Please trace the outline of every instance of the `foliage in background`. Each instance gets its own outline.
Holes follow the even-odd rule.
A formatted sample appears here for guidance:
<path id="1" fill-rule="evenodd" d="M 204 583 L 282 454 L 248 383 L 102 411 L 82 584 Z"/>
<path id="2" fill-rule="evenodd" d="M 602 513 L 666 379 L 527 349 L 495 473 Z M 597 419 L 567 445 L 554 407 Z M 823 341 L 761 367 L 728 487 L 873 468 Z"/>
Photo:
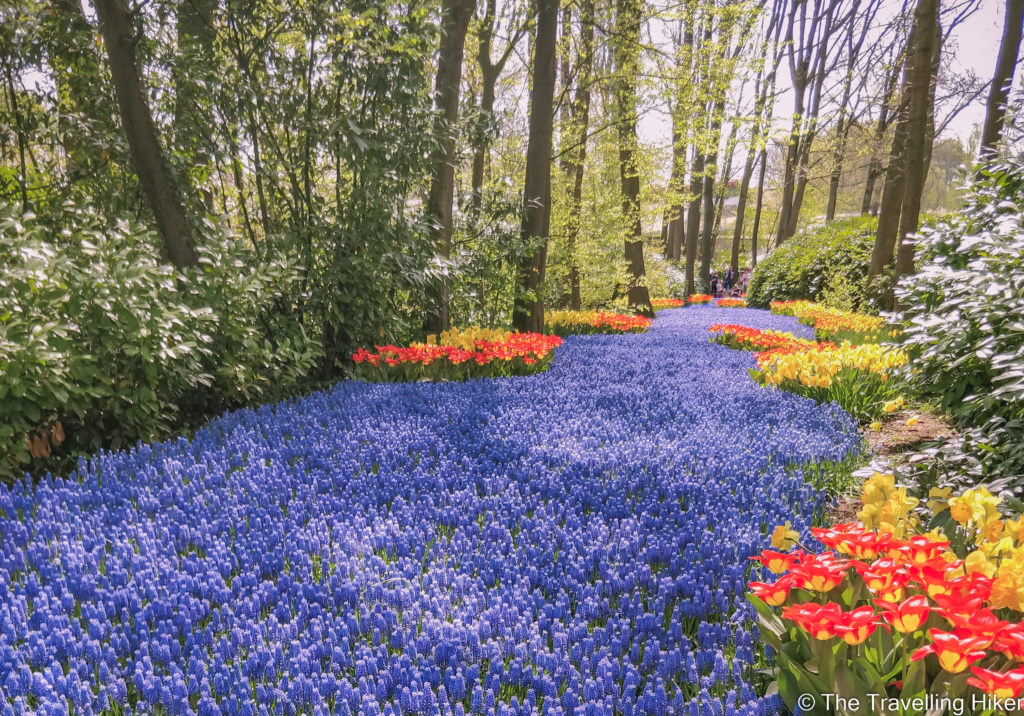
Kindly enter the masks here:
<path id="1" fill-rule="evenodd" d="M 251 251 L 210 224 L 202 242 L 200 267 L 183 275 L 156 261 L 158 240 L 154 233 L 129 220 L 108 225 L 93 208 L 68 205 L 62 221 L 67 228 L 57 235 L 32 215 L 16 216 L 8 205 L 0 205 L 0 478 L 9 479 L 28 468 L 31 459 L 46 458 L 57 443 L 64 442 L 59 455 L 66 457 L 162 438 L 182 423 L 182 408 L 201 401 L 205 414 L 271 395 L 307 374 L 322 351 L 297 322 L 287 320 L 289 297 L 296 293 L 302 275 L 293 258 L 253 257 Z"/>
<path id="2" fill-rule="evenodd" d="M 858 217 L 805 228 L 761 260 L 751 276 L 747 291 L 747 302 L 753 307 L 767 308 L 771 302 L 800 299 L 819 301 L 828 306 L 850 311 L 873 311 L 864 286 L 878 222 L 870 217 Z"/>
<path id="3" fill-rule="evenodd" d="M 984 478 L 1014 476 L 1013 484 L 1024 485 L 1024 273 L 1024 229 L 1021 224 L 1024 207 L 1024 162 L 1017 158 L 987 167 L 970 190 L 965 207 L 941 223 L 924 231 L 921 242 L 923 257 L 919 273 L 902 281 L 897 297 L 905 308 L 905 344 L 911 355 L 911 374 L 920 393 L 948 410 L 958 427 L 964 429 L 964 448 L 981 460 Z"/>

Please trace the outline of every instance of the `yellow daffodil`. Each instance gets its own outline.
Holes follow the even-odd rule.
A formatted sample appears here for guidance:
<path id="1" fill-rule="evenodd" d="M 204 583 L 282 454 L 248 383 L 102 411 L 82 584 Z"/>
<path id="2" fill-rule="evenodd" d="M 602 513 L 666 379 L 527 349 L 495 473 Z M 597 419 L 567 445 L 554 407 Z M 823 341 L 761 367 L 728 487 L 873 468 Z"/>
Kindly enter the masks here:
<path id="1" fill-rule="evenodd" d="M 771 543 L 773 548 L 785 551 L 791 549 L 799 539 L 799 533 L 793 530 L 790 522 L 786 521 L 784 525 L 777 526 L 773 531 L 771 538 Z"/>

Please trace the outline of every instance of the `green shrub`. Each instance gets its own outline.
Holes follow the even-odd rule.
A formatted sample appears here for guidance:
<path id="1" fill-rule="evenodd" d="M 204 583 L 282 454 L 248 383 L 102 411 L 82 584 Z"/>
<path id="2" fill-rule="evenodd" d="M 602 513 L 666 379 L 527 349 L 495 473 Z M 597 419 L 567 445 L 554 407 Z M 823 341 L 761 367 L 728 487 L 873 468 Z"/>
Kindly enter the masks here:
<path id="1" fill-rule="evenodd" d="M 949 410 L 959 428 L 965 429 L 965 448 L 981 459 L 985 479 L 1009 478 L 1008 483 L 1024 484 L 1024 273 L 1024 162 L 1019 159 L 991 166 L 971 188 L 964 208 L 944 221 L 922 231 L 920 271 L 902 282 L 898 292 L 906 321 L 904 343 L 911 356 L 910 370 L 920 391 Z"/>
<path id="2" fill-rule="evenodd" d="M 804 299 L 817 301 L 826 305 L 844 310 L 865 312 L 871 309 L 864 289 L 867 272 L 877 226 L 877 219 L 870 217 L 858 217 L 805 228 L 762 259 L 752 274 L 747 293 L 748 306 L 767 308 L 772 301 Z"/>
<path id="3" fill-rule="evenodd" d="M 9 479 L 30 468 L 57 466 L 62 458 L 166 436 L 182 423 L 181 405 L 210 414 L 259 396 L 272 387 L 294 381 L 312 365 L 320 350 L 288 316 L 273 317 L 300 278 L 295 263 L 278 260 L 257 262 L 248 250 L 210 225 L 201 244 L 201 267 L 183 275 L 158 262 L 157 236 L 129 220 L 109 225 L 90 209 L 68 206 L 66 229 L 57 235 L 30 215 L 18 218 L 9 207 L 0 204 L 0 478 Z"/>

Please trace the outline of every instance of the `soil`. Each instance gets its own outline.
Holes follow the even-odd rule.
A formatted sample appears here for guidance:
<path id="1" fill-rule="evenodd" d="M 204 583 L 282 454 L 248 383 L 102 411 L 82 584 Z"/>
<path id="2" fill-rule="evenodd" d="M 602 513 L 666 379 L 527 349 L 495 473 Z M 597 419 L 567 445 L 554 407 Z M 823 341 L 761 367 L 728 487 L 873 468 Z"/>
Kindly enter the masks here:
<path id="1" fill-rule="evenodd" d="M 917 410 L 907 410 L 898 412 L 884 422 L 879 433 L 866 428 L 865 435 L 875 454 L 882 456 L 893 456 L 913 450 L 927 443 L 954 436 L 954 429 L 941 417 Z M 917 418 L 917 423 L 913 425 L 906 425 L 909 418 Z"/>
<path id="2" fill-rule="evenodd" d="M 909 409 L 895 413 L 883 422 L 880 431 L 876 432 L 868 428 L 864 428 L 864 434 L 875 455 L 889 458 L 892 462 L 899 462 L 903 455 L 913 452 L 925 444 L 954 436 L 955 431 L 942 417 L 916 409 Z M 862 504 L 859 498 L 854 496 L 841 496 L 827 518 L 831 524 L 847 523 L 857 520 L 856 513 L 862 509 Z M 915 425 L 906 425 L 909 418 L 918 418 Z"/>

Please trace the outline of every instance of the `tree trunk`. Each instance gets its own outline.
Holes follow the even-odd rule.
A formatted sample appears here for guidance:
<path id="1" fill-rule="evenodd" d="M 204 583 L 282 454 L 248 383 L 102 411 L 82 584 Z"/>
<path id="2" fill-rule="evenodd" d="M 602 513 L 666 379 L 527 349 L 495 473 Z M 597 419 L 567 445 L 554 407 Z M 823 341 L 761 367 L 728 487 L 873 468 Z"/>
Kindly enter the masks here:
<path id="1" fill-rule="evenodd" d="M 627 289 L 628 305 L 641 314 L 653 317 L 654 313 L 646 284 L 641 217 L 636 105 L 639 45 L 642 6 L 640 0 L 617 0 L 615 27 L 616 104 L 619 146 L 620 172 L 622 195 L 622 211 L 626 226 L 626 236 L 624 240 L 624 256 L 631 279 Z"/>
<path id="2" fill-rule="evenodd" d="M 996 65 L 986 104 L 986 118 L 983 126 L 979 154 L 979 161 L 983 162 L 995 156 L 998 143 L 1002 137 L 1002 131 L 1005 115 L 1008 92 L 1013 82 L 1014 74 L 1022 37 L 1022 23 L 1024 23 L 1024 0 L 1006 0 L 1003 33 Z"/>
<path id="3" fill-rule="evenodd" d="M 163 242 L 163 257 L 179 269 L 197 265 L 198 259 L 192 240 L 191 229 L 180 194 L 165 160 L 138 69 L 135 52 L 135 32 L 123 0 L 96 0 L 94 4 L 107 55 L 119 110 L 134 167 L 153 213 L 158 230 Z"/>
<path id="4" fill-rule="evenodd" d="M 558 0 L 538 0 L 537 27 L 533 64 L 533 83 L 530 94 L 529 134 L 524 187 L 524 200 L 526 205 L 521 232 L 524 239 L 540 243 L 530 256 L 521 263 L 519 272 L 522 290 L 531 294 L 529 298 L 516 297 L 513 314 L 513 325 L 518 331 L 542 332 L 544 327 L 544 299 L 543 295 L 551 203 L 551 169 L 554 91 L 556 83 L 557 32 L 559 4 Z"/>
<path id="5" fill-rule="evenodd" d="M 915 13 L 915 22 L 918 32 L 919 41 L 914 51 L 913 74 L 910 78 L 910 96 L 907 125 L 907 138 L 904 198 L 900 219 L 899 236 L 900 248 L 897 255 L 895 282 L 902 276 L 913 272 L 914 256 L 914 243 L 907 238 L 918 230 L 927 159 L 930 149 L 927 145 L 929 138 L 929 117 L 931 113 L 933 77 L 938 65 L 938 56 L 941 49 L 941 28 L 939 24 L 939 0 L 920 0 Z"/>
<path id="6" fill-rule="evenodd" d="M 689 190 L 691 194 L 686 221 L 686 263 L 685 270 L 687 295 L 695 293 L 695 267 L 699 243 L 699 232 L 702 196 L 698 186 L 702 188 L 703 184 L 704 164 L 704 154 L 700 151 L 699 147 L 695 147 L 694 156 L 691 166 Z"/>
<path id="7" fill-rule="evenodd" d="M 751 245 L 752 267 L 756 269 L 757 263 L 758 237 L 762 211 L 764 183 L 766 173 L 767 157 L 767 149 L 766 147 L 761 150 L 758 161 L 760 162 L 758 185 L 756 194 L 755 213 L 752 229 L 751 240 Z"/>
<path id="8" fill-rule="evenodd" d="M 465 41 L 469 23 L 475 10 L 475 0 L 442 0 L 442 28 L 435 87 L 436 116 L 434 131 L 440 145 L 435 153 L 427 208 L 429 218 L 434 222 L 431 232 L 431 240 L 436 250 L 445 258 L 450 257 L 453 220 L 454 183 L 456 136 Z M 438 287 L 432 314 L 428 320 L 428 330 L 435 333 L 447 330 L 450 324 L 449 305 L 451 291 L 446 279 Z"/>
<path id="9" fill-rule="evenodd" d="M 915 23 L 908 38 L 905 55 L 903 84 L 901 89 L 899 106 L 895 114 L 896 127 L 885 177 L 878 217 L 879 221 L 868 272 L 867 280 L 869 287 L 891 263 L 898 239 L 900 220 L 904 194 L 907 141 L 907 124 L 911 92 L 910 87 L 919 33 L 915 14 Z"/>
<path id="10" fill-rule="evenodd" d="M 749 149 L 739 190 L 733 237 L 730 263 L 734 275 L 738 275 L 739 267 L 739 259 L 745 214 L 745 209 L 748 197 L 750 182 L 752 178 L 756 155 L 754 146 L 752 143 Z"/>
<path id="11" fill-rule="evenodd" d="M 573 135 L 571 139 L 578 144 L 570 154 L 572 158 L 571 170 L 573 177 L 573 186 L 571 200 L 569 235 L 567 243 L 570 262 L 570 309 L 578 312 L 582 307 L 579 265 L 576 256 L 576 244 L 579 232 L 579 219 L 582 208 L 582 196 L 587 144 L 586 139 L 589 128 L 591 93 L 590 87 L 593 65 L 594 18 L 595 0 L 582 0 L 580 12 L 581 36 L 580 54 L 577 64 L 577 84 L 575 97 L 572 106 L 572 119 Z"/>
<path id="12" fill-rule="evenodd" d="M 715 222 L 714 199 L 714 188 L 717 166 L 722 117 L 724 111 L 725 101 L 723 96 L 716 104 L 713 111 L 710 138 L 710 145 L 714 149 L 704 158 L 703 203 L 703 222 L 700 247 L 700 278 L 705 285 L 710 285 L 710 276 L 711 266 L 714 250 L 714 226 Z"/>
<path id="13" fill-rule="evenodd" d="M 883 168 L 879 152 L 889 125 L 890 113 L 890 106 L 896 87 L 899 75 L 898 66 L 892 70 L 887 83 L 879 113 L 879 118 L 876 124 L 872 147 L 872 154 L 869 165 L 864 195 L 862 200 L 861 215 L 868 215 L 871 209 L 875 193 L 877 179 L 882 173 Z"/>

